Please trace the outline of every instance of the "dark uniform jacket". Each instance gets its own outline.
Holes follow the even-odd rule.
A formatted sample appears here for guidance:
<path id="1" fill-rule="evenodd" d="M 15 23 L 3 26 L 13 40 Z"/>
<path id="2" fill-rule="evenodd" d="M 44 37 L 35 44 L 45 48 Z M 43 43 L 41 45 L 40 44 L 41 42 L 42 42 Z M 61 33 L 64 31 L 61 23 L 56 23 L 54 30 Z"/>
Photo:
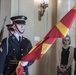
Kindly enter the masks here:
<path id="1" fill-rule="evenodd" d="M 7 47 L 7 38 L 5 38 L 2 42 L 2 47 L 3 51 L 1 52 L 0 53 L 0 73 L 4 73 L 4 75 L 11 75 L 11 73 L 15 73 L 15 70 L 17 66 L 19 60 L 21 60 L 21 58 L 27 54 L 32 47 L 31 42 L 26 38 L 22 37 L 22 41 L 20 44 L 19 42 L 14 35 L 11 35 L 8 39 L 8 50 Z M 27 64 L 28 65 L 24 67 L 26 75 L 30 75 L 28 73 L 28 66 L 29 66 L 35 61 L 31 61 Z M 17 74 L 12 74 L 15 75 Z M 15 60 L 16 60 L 16 61 L 15 62 Z"/>

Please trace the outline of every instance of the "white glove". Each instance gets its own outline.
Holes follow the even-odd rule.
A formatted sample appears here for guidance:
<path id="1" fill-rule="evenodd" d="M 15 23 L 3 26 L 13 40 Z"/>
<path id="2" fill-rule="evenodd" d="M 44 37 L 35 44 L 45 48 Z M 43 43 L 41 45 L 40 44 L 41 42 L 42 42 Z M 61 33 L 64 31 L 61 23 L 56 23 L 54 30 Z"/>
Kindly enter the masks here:
<path id="1" fill-rule="evenodd" d="M 27 60 L 26 62 L 22 61 L 21 64 L 22 66 L 26 66 L 28 64 Z"/>

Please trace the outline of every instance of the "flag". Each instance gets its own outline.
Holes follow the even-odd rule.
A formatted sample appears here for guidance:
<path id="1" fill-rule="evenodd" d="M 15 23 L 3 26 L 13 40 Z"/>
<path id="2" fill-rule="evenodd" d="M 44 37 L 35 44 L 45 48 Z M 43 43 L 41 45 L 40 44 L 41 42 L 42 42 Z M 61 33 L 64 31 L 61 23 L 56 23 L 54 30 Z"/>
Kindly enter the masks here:
<path id="1" fill-rule="evenodd" d="M 58 38 L 64 38 L 67 34 L 70 28 L 71 27 L 74 20 L 76 16 L 76 4 L 62 19 L 51 29 L 45 37 L 32 48 L 27 55 L 26 55 L 20 60 L 22 61 L 26 61 L 37 60 L 41 58 L 47 51 Z M 20 75 L 18 73 L 18 69 L 21 69 L 19 68 L 21 67 L 17 68 L 17 73 L 16 71 L 17 75 Z"/>
<path id="2" fill-rule="evenodd" d="M 39 42 L 33 47 L 27 55 L 22 58 L 22 61 L 25 61 L 36 60 L 40 59 L 43 55 L 43 54 L 47 53 L 46 52 L 55 41 L 57 38 L 62 38 L 66 36 L 70 28 L 71 27 L 74 20 L 76 16 L 76 6 L 74 6 L 61 20 L 51 29 L 53 30 L 50 30 L 48 34 Z"/>

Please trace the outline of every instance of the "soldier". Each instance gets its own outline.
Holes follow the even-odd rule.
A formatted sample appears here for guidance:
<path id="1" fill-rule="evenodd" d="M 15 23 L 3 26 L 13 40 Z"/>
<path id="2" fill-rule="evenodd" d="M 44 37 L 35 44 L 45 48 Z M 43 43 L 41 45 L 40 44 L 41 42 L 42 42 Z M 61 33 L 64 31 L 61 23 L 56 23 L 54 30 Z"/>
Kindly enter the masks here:
<path id="1" fill-rule="evenodd" d="M 8 37 L 7 37 L 4 39 L 6 41 L 6 44 L 8 44 L 7 40 L 8 41 L 8 38 L 14 32 L 14 29 L 13 29 L 13 24 L 8 24 L 6 26 L 8 31 L 8 33 L 9 34 Z M 2 58 L 4 57 L 5 58 L 5 55 L 6 53 L 3 53 L 7 51 L 3 51 L 3 49 L 2 49 L 2 44 L 0 45 L 0 52 L 2 52 L 2 53 L 0 53 L 0 59 L 2 57 Z M 2 71 L 3 71 L 3 67 L 4 65 L 3 65 L 4 63 L 2 64 L 2 62 L 0 64 L 2 65 L 0 68 L 1 72 L 0 72 L 0 75 L 3 75 Z M 1 43 L 3 43 L 3 41 Z M 2 61 L 3 59 L 1 59 Z M 3 52 L 2 51 L 3 51 Z M 2 56 L 3 56 L 3 57 Z"/>
<path id="2" fill-rule="evenodd" d="M 0 54 L 0 60 L 1 58 L 0 63 L 0 73 L 3 73 L 3 75 L 16 75 L 15 71 L 18 64 L 19 60 L 21 60 L 21 58 L 25 56 L 27 53 L 28 55 L 28 53 L 31 49 L 32 48 L 32 44 L 31 44 L 30 40 L 26 39 L 28 38 L 23 37 L 24 29 L 25 31 L 25 26 L 26 22 L 24 21 L 28 18 L 25 16 L 13 16 L 15 17 L 11 17 L 12 22 L 13 21 L 14 32 L 10 37 L 9 35 L 8 42 L 8 51 L 7 48 L 6 40 L 5 38 L 2 42 L 2 48 L 3 50 Z M 24 73 L 25 71 L 26 75 L 29 75 L 28 70 L 28 65 L 29 67 L 32 63 L 33 64 L 34 61 L 29 61 L 31 62 L 25 61 L 27 62 L 22 62 L 21 65 L 24 66 Z"/>

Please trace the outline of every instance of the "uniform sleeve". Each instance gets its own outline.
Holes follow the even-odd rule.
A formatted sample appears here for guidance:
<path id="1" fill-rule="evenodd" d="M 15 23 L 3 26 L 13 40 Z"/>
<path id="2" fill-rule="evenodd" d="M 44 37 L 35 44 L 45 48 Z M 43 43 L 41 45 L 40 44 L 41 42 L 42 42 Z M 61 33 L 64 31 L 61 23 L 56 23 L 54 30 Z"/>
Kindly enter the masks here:
<path id="1" fill-rule="evenodd" d="M 30 40 L 29 39 L 28 46 L 28 50 L 29 52 L 32 48 L 32 44 Z"/>

